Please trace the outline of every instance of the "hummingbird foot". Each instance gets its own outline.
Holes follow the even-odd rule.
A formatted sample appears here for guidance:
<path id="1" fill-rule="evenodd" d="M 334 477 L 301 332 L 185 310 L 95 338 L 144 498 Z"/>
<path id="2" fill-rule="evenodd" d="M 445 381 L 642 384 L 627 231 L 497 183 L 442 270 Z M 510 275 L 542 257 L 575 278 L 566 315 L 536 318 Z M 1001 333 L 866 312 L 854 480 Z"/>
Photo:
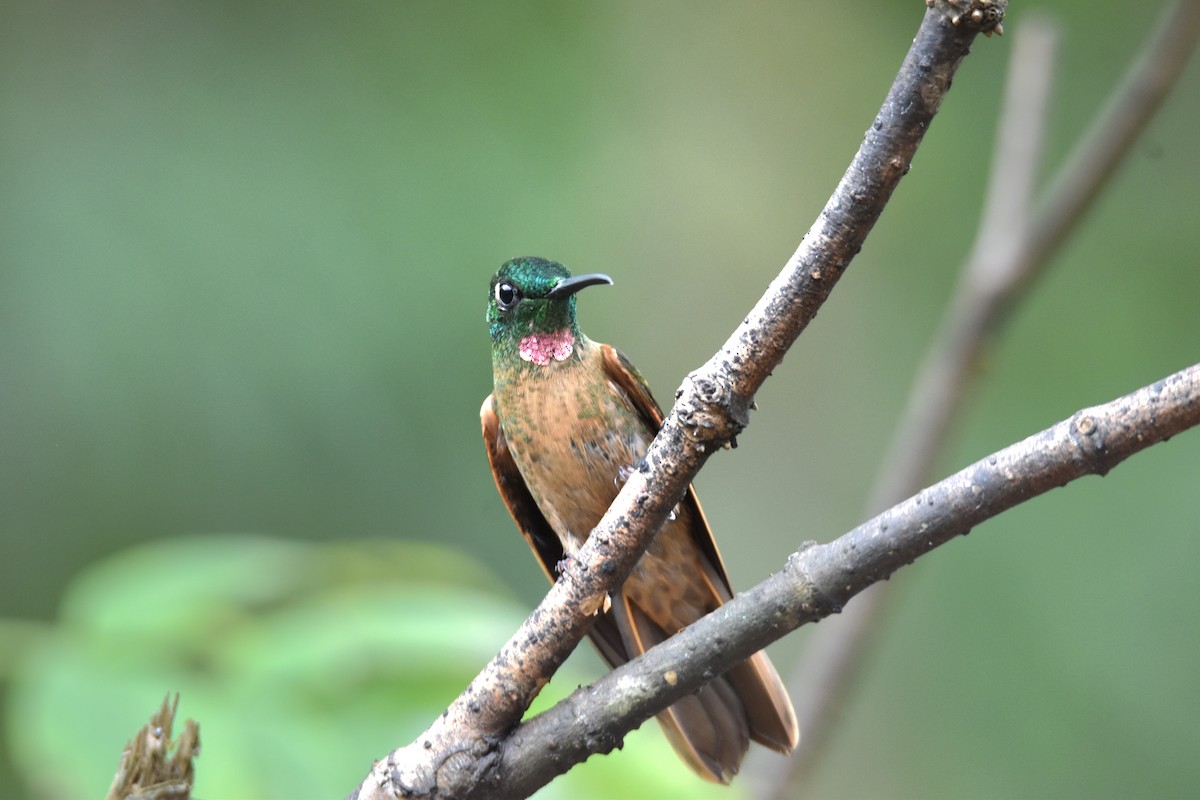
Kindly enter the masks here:
<path id="1" fill-rule="evenodd" d="M 613 481 L 614 487 L 619 490 L 621 489 L 635 469 L 633 466 L 624 465 L 619 467 Z"/>
<path id="2" fill-rule="evenodd" d="M 566 555 L 554 564 L 554 571 L 557 576 L 561 577 L 571 565 L 574 560 L 572 556 Z"/>

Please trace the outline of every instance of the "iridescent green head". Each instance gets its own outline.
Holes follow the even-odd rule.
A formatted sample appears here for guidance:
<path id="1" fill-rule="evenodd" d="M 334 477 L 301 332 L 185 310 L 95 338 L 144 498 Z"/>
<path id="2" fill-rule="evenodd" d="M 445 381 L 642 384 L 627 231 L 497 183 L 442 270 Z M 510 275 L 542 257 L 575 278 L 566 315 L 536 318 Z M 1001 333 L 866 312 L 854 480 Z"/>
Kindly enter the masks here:
<path id="1" fill-rule="evenodd" d="M 494 348 L 518 351 L 522 360 L 545 366 L 550 358 L 561 361 L 569 354 L 576 338 L 580 335 L 576 320 L 575 293 L 587 286 L 613 283 L 607 275 L 589 274 L 572 277 L 569 271 L 557 262 L 535 257 L 520 257 L 505 263 L 492 279 L 486 316 Z"/>

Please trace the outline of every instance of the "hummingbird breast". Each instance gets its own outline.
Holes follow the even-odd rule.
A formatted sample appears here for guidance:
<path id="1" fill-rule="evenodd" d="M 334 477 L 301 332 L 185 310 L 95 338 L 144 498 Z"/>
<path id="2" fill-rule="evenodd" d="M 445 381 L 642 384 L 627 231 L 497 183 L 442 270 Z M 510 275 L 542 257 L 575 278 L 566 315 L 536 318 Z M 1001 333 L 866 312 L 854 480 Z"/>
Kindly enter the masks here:
<path id="1" fill-rule="evenodd" d="M 640 463 L 655 433 L 620 387 L 607 377 L 599 346 L 582 339 L 573 358 L 543 366 L 529 365 L 518 378 L 495 382 L 497 414 L 512 456 L 533 498 L 562 543 L 564 554 L 573 557 L 610 505 L 629 474 Z M 715 575 L 691 537 L 693 521 L 690 506 L 681 504 L 632 571 L 621 590 L 672 634 L 718 606 L 721 600 L 713 596 Z"/>
<path id="2" fill-rule="evenodd" d="M 529 365 L 519 377 L 496 383 L 497 414 L 511 453 L 536 503 L 561 539 L 567 555 L 573 555 L 616 496 L 624 477 L 641 460 L 652 437 L 630 402 L 605 375 L 597 348 L 581 342 L 573 358 L 543 366 Z"/>

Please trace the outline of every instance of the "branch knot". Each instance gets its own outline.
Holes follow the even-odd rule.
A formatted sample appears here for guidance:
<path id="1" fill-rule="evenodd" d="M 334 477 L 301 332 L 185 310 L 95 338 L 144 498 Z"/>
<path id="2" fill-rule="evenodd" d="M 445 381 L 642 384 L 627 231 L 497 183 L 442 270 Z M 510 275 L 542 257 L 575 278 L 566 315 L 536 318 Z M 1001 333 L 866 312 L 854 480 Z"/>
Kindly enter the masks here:
<path id="1" fill-rule="evenodd" d="M 730 382 L 722 376 L 714 376 L 708 370 L 702 369 L 688 374 L 677 395 L 679 401 L 676 408 L 680 422 L 693 441 L 697 442 L 702 451 L 715 449 L 726 444 L 736 447 L 736 438 L 748 424 L 751 401 L 735 395 Z"/>
<path id="2" fill-rule="evenodd" d="M 967 27 L 972 31 L 989 36 L 993 33 L 1003 35 L 1002 22 L 1006 12 L 1007 0 L 926 0 L 926 7 L 939 11 L 955 27 Z"/>
<path id="3" fill-rule="evenodd" d="M 1069 435 L 1075 449 L 1076 457 L 1086 463 L 1094 474 L 1102 476 L 1123 459 L 1112 453 L 1108 443 L 1112 426 L 1094 415 L 1090 408 L 1079 412 L 1070 419 Z"/>

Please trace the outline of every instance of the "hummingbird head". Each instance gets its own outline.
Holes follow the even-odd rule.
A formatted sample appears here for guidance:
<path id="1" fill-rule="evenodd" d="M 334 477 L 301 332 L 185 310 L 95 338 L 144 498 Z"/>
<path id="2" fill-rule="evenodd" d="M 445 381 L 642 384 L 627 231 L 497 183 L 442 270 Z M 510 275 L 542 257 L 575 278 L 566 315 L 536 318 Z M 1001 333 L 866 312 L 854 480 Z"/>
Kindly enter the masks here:
<path id="1" fill-rule="evenodd" d="M 606 274 L 589 274 L 572 277 L 569 271 L 557 262 L 535 257 L 521 257 L 506 262 L 492 279 L 486 316 L 494 348 L 506 349 L 515 347 L 523 360 L 544 365 L 547 352 L 560 361 L 569 355 L 580 332 L 576 320 L 575 293 L 587 286 L 613 283 Z"/>

